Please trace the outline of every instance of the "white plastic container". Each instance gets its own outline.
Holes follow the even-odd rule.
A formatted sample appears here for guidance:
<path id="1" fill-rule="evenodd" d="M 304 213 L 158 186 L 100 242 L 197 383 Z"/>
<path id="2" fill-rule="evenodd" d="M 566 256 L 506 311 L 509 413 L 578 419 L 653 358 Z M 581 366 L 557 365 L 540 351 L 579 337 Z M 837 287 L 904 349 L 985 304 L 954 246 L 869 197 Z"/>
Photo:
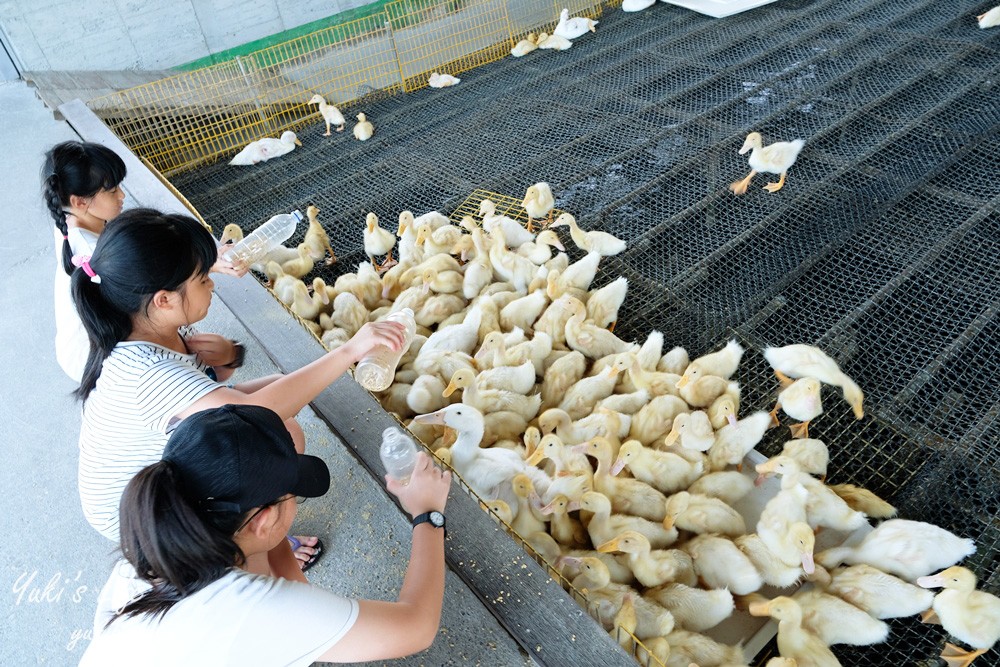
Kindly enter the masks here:
<path id="1" fill-rule="evenodd" d="M 389 427 L 384 430 L 382 443 L 380 449 L 380 457 L 388 475 L 403 484 L 407 484 L 416 464 L 417 448 L 414 442 L 397 427 Z"/>
<path id="2" fill-rule="evenodd" d="M 363 387 L 370 391 L 377 392 L 386 390 L 391 384 L 399 361 L 408 349 L 416 332 L 416 325 L 413 311 L 409 308 L 405 308 L 393 313 L 386 317 L 385 321 L 399 322 L 405 326 L 405 338 L 403 346 L 397 352 L 385 346 L 379 346 L 373 349 L 368 355 L 358 362 L 354 375 L 355 380 Z"/>
<path id="3" fill-rule="evenodd" d="M 225 253 L 226 258 L 233 262 L 239 262 L 247 266 L 260 262 L 267 254 L 283 243 L 294 234 L 297 224 L 303 220 L 303 216 L 300 211 L 296 210 L 290 213 L 273 216 Z"/>

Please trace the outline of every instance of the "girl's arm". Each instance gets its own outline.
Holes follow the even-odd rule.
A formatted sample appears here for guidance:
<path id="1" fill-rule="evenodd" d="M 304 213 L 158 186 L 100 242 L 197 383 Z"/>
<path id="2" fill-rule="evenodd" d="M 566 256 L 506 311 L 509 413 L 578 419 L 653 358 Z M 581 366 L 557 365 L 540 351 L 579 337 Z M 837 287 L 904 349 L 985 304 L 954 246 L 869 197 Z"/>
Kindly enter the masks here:
<path id="1" fill-rule="evenodd" d="M 410 560 L 397 602 L 360 600 L 358 619 L 341 640 L 316 660 L 323 662 L 354 662 L 398 658 L 424 650 L 431 645 L 438 631 L 443 600 L 445 574 L 444 559 L 444 530 L 423 522 L 414 529 Z M 429 455 L 421 452 L 409 484 L 404 487 L 387 477 L 389 490 L 397 496 L 406 511 L 415 516 L 427 511 L 443 511 L 451 481 L 450 472 L 443 472 L 432 464 Z"/>
<path id="2" fill-rule="evenodd" d="M 249 394 L 238 390 L 221 387 L 203 396 L 177 415 L 181 419 L 199 411 L 231 404 L 244 404 L 259 405 L 273 410 L 284 420 L 292 418 L 306 405 L 353 364 L 365 356 L 370 350 L 379 345 L 385 345 L 394 350 L 400 349 L 405 339 L 403 325 L 393 322 L 366 323 L 350 341 L 333 351 L 291 373 L 284 375 Z"/>

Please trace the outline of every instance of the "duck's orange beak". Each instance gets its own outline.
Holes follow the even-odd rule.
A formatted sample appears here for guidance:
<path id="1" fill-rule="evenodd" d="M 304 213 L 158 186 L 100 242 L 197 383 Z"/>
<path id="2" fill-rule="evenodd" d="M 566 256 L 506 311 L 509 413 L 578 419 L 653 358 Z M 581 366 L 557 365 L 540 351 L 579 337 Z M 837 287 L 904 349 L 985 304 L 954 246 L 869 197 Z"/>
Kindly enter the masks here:
<path id="1" fill-rule="evenodd" d="M 526 459 L 526 464 L 531 466 L 535 466 L 545 458 L 545 453 L 543 448 L 539 447 Z"/>
<path id="2" fill-rule="evenodd" d="M 610 553 L 618 551 L 619 544 L 619 540 L 616 538 L 602 544 L 597 547 L 597 551 L 601 553 Z"/>

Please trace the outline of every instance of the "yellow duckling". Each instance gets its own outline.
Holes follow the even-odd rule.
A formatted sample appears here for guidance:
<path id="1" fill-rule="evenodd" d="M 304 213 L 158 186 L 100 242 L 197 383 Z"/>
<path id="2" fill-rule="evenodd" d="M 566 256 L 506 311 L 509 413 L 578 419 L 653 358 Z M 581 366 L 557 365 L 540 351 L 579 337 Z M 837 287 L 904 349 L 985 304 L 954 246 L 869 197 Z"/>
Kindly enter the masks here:
<path id="1" fill-rule="evenodd" d="M 528 395 L 534 387 L 536 378 L 534 365 L 530 361 L 526 361 L 518 366 L 502 366 L 480 372 L 477 378 L 478 385 L 484 389 L 498 389 Z"/>
<path id="2" fill-rule="evenodd" d="M 347 332 L 352 336 L 369 320 L 369 312 L 352 292 L 343 292 L 334 299 L 334 309 L 330 319 L 334 326 Z"/>
<path id="3" fill-rule="evenodd" d="M 572 42 L 568 39 L 559 35 L 546 35 L 544 32 L 539 35 L 538 49 L 550 49 L 559 51 L 568 49 L 572 47 Z"/>
<path id="4" fill-rule="evenodd" d="M 684 347 L 676 346 L 663 355 L 657 364 L 656 370 L 660 372 L 667 372 L 682 375 L 690 363 L 689 355 Z"/>
<path id="5" fill-rule="evenodd" d="M 341 132 L 345 129 L 346 121 L 342 114 L 336 106 L 328 104 L 320 94 L 314 94 L 307 104 L 317 104 L 320 113 L 324 120 L 326 126 L 326 130 L 323 136 L 331 136 L 331 125 L 337 125 L 337 132 Z"/>
<path id="6" fill-rule="evenodd" d="M 775 406 L 771 412 L 772 425 L 776 426 L 780 424 L 777 416 L 778 410 L 783 410 L 786 414 L 800 422 L 789 427 L 793 438 L 808 438 L 808 426 L 811 420 L 819 416 L 823 411 L 821 399 L 821 384 L 819 380 L 806 376 L 788 384 L 779 394 Z"/>
<path id="7" fill-rule="evenodd" d="M 314 262 L 310 254 L 310 249 L 304 244 L 298 245 L 298 258 L 284 262 L 281 267 L 285 275 L 301 278 L 313 270 Z"/>
<path id="8" fill-rule="evenodd" d="M 359 113 L 356 118 L 358 122 L 353 129 L 353 136 L 360 141 L 365 141 L 372 137 L 374 133 L 374 125 L 369 121 L 364 113 Z"/>
<path id="9" fill-rule="evenodd" d="M 541 509 L 542 514 L 550 515 L 550 534 L 561 544 L 571 547 L 588 545 L 589 541 L 587 532 L 579 521 L 570 516 L 569 512 L 579 510 L 579 503 L 571 500 L 565 495 L 560 494 L 555 496 L 551 502 Z"/>
<path id="10" fill-rule="evenodd" d="M 550 227 L 569 226 L 571 237 L 577 247 L 588 253 L 594 252 L 602 256 L 614 256 L 626 250 L 626 242 L 609 233 L 600 231 L 586 231 L 579 227 L 574 216 L 568 213 L 562 213 Z"/>
<path id="11" fill-rule="evenodd" d="M 302 282 L 299 278 L 285 274 L 280 265 L 273 261 L 268 261 L 265 268 L 265 273 L 269 279 L 269 283 L 276 297 L 288 306 L 293 302 L 296 289 L 296 284 Z"/>
<path id="12" fill-rule="evenodd" d="M 537 265 L 544 265 L 552 259 L 552 247 L 560 251 L 566 251 L 558 236 L 553 230 L 542 230 L 537 236 L 533 242 L 524 243 L 517 247 L 516 253 L 525 257 Z"/>
<path id="13" fill-rule="evenodd" d="M 495 275 L 513 284 L 516 290 L 520 292 L 525 292 L 541 268 L 532 263 L 529 259 L 507 249 L 504 233 L 501 227 L 497 227 L 490 236 L 491 240 L 488 256 Z"/>
<path id="14" fill-rule="evenodd" d="M 572 302 L 579 300 L 569 295 L 563 295 L 552 302 L 535 323 L 534 330 L 538 332 L 544 332 L 552 338 L 555 347 L 566 348 L 565 327 L 571 315 L 569 308 Z"/>
<path id="15" fill-rule="evenodd" d="M 424 351 L 422 346 L 413 363 L 414 370 L 421 375 L 435 376 L 443 382 L 439 395 L 443 392 L 454 373 L 461 369 L 468 369 L 475 373 L 475 367 L 471 356 L 461 351 L 452 351 L 434 350 Z"/>
<path id="16" fill-rule="evenodd" d="M 681 379 L 677 384 L 677 388 L 681 388 L 701 377 L 708 376 L 715 376 L 727 379 L 731 377 L 737 369 L 745 349 L 735 340 L 731 340 L 721 350 L 701 356 L 690 363 L 685 370 Z"/>
<path id="17" fill-rule="evenodd" d="M 424 247 L 425 257 L 440 254 L 449 255 L 463 235 L 460 228 L 450 225 L 443 225 L 434 229 L 429 223 L 423 223 L 417 226 L 417 245 Z"/>
<path id="18" fill-rule="evenodd" d="M 547 527 L 546 517 L 539 509 L 541 503 L 532 481 L 526 474 L 518 474 L 512 478 L 512 487 L 516 502 L 515 514 L 511 527 L 520 535 L 528 535 L 537 531 L 545 531 Z"/>
<path id="19" fill-rule="evenodd" d="M 868 613 L 875 618 L 882 619 L 911 616 L 925 611 L 932 606 L 934 595 L 930 591 L 907 582 L 870 565 L 861 564 L 848 567 L 837 568 L 830 575 L 830 580 L 824 586 L 825 590 L 840 597 Z"/>
<path id="20" fill-rule="evenodd" d="M 464 277 L 461 273 L 454 271 L 448 271 L 438 272 L 432 269 L 427 269 L 422 272 L 421 277 L 422 284 L 425 291 L 432 291 L 435 293 L 441 293 L 452 294 L 461 292 L 463 285 Z"/>
<path id="21" fill-rule="evenodd" d="M 763 352 L 765 357 L 780 378 L 786 376 L 791 378 L 814 377 L 823 383 L 841 388 L 845 399 L 852 406 L 856 419 L 864 418 L 863 401 L 864 397 L 861 389 L 850 377 L 843 373 L 837 363 L 819 348 L 802 344 L 795 344 L 782 347 L 766 347 Z"/>
<path id="22" fill-rule="evenodd" d="M 966 651 L 951 643 L 947 644 L 941 656 L 950 667 L 966 667 L 1000 640 L 1000 598 L 988 593 L 976 590 L 976 576 L 970 569 L 954 566 L 946 569 L 933 576 L 920 577 L 916 583 L 923 588 L 944 588 L 934 598 L 932 608 L 941 624 L 948 633 L 963 643 L 974 647 L 975 651 Z M 925 616 L 925 622 L 931 621 Z"/>
<path id="23" fill-rule="evenodd" d="M 669 447 L 679 440 L 682 448 L 694 451 L 708 451 L 715 442 L 715 432 L 712 428 L 707 414 L 701 410 L 689 413 L 683 412 L 678 414 L 674 417 L 671 430 L 665 437 L 664 446 Z"/>
<path id="24" fill-rule="evenodd" d="M 695 533 L 716 533 L 734 537 L 747 533 L 744 519 L 736 510 L 717 498 L 695 494 L 685 491 L 680 491 L 667 498 L 665 511 L 664 528 L 669 529 L 675 526 L 680 529 Z"/>
<path id="25" fill-rule="evenodd" d="M 661 452 L 645 447 L 638 440 L 630 440 L 622 444 L 616 461 L 612 468 L 611 473 L 616 476 L 626 465 L 635 478 L 647 483 L 665 493 L 672 493 L 685 489 L 704 473 L 701 463 L 692 463 L 673 453 Z"/>
<path id="26" fill-rule="evenodd" d="M 295 285 L 295 290 L 292 304 L 290 305 L 290 309 L 298 316 L 304 320 L 316 320 L 324 307 L 329 304 L 329 299 L 325 290 L 310 295 L 308 287 L 302 281 L 298 281 Z"/>
<path id="27" fill-rule="evenodd" d="M 309 221 L 309 226 L 304 239 L 304 243 L 309 249 L 310 255 L 314 261 L 323 260 L 328 252 L 331 257 L 325 262 L 327 266 L 335 263 L 337 259 L 327 234 L 318 219 L 319 209 L 311 204 L 306 211 L 307 217 Z"/>
<path id="28" fill-rule="evenodd" d="M 796 461 L 804 472 L 819 477 L 821 481 L 825 481 L 829 459 L 829 450 L 823 441 L 816 439 L 801 438 L 789 440 L 785 443 L 782 450 L 782 455 L 790 457 Z"/>
<path id="29" fill-rule="evenodd" d="M 637 621 L 634 633 L 640 640 L 644 640 L 667 635 L 674 629 L 674 620 L 670 612 L 653 602 L 638 595 L 637 591 L 629 586 L 612 582 L 608 566 L 598 557 L 581 557 L 579 567 L 580 573 L 571 582 L 574 587 L 587 595 L 589 601 L 597 606 L 597 615 L 607 631 L 611 629 L 613 620 L 620 612 L 625 596 L 631 596 L 636 612 Z"/>
<path id="30" fill-rule="evenodd" d="M 727 645 L 702 634 L 685 630 L 677 629 L 666 635 L 665 639 L 671 650 L 670 657 L 666 663 L 667 667 L 708 667 L 712 666 L 721 667 L 735 667 L 747 664 L 740 647 Z"/>
<path id="31" fill-rule="evenodd" d="M 451 316 L 462 311 L 465 305 L 464 299 L 456 294 L 443 294 L 431 295 L 415 312 L 415 321 L 421 327 L 429 328 L 438 325 Z M 440 327 L 435 333 L 452 327 Z"/>
<path id="32" fill-rule="evenodd" d="M 738 502 L 753 490 L 753 481 L 745 475 L 737 471 L 722 471 L 708 474 L 700 477 L 689 485 L 687 490 L 691 493 L 717 498 L 731 506 Z"/>
<path id="33" fill-rule="evenodd" d="M 406 404 L 414 414 L 424 414 L 436 411 L 451 403 L 443 395 L 446 385 L 440 378 L 434 375 L 420 375 L 414 380 L 409 391 L 406 396 Z"/>
<path id="34" fill-rule="evenodd" d="M 619 414 L 610 410 L 598 408 L 591 414 L 579 420 L 573 421 L 568 413 L 558 408 L 550 408 L 541 414 L 538 421 L 539 428 L 546 434 L 555 432 L 563 443 L 570 445 L 580 444 L 595 437 L 604 437 L 616 441 L 627 436 L 630 422 L 628 416 Z"/>
<path id="35" fill-rule="evenodd" d="M 678 397 L 679 393 L 675 386 L 680 379 L 679 375 L 654 371 L 649 371 L 643 368 L 638 354 L 634 354 L 628 370 L 628 378 L 631 382 L 631 388 L 638 390 L 646 390 L 653 396 L 673 395 Z M 626 384 L 625 389 L 629 388 Z"/>
<path id="36" fill-rule="evenodd" d="M 377 215 L 373 212 L 369 212 L 366 217 L 366 229 L 364 233 L 364 249 L 376 271 L 381 272 L 387 270 L 397 262 L 392 259 L 392 250 L 396 242 L 396 237 L 390 232 L 380 227 Z M 375 256 L 386 256 L 386 260 L 381 264 L 376 263 Z"/>
<path id="37" fill-rule="evenodd" d="M 717 625 L 730 616 L 734 610 L 733 596 L 728 590 L 722 589 L 705 590 L 691 587 L 681 583 L 671 582 L 645 591 L 644 596 L 669 610 L 674 616 L 676 626 L 689 631 L 702 632 Z"/>
<path id="38" fill-rule="evenodd" d="M 648 538 L 636 531 L 625 531 L 609 541 L 597 546 L 597 550 L 603 553 L 622 552 L 627 554 L 630 566 L 637 580 L 646 587 L 657 586 L 671 581 L 680 580 L 694 582 L 694 573 L 691 557 L 680 550 L 652 550 Z"/>
<path id="39" fill-rule="evenodd" d="M 449 396 L 457 389 L 463 389 L 462 402 L 476 408 L 484 413 L 490 413 L 504 411 L 514 412 L 529 421 L 537 415 L 541 402 L 540 393 L 528 396 L 509 391 L 493 389 L 483 389 L 478 386 L 475 373 L 465 369 L 459 369 L 452 377 L 448 386 L 445 390 L 444 396 Z"/>
<path id="40" fill-rule="evenodd" d="M 546 459 L 551 460 L 554 470 L 552 481 L 544 497 L 545 502 L 550 502 L 558 495 L 564 495 L 571 501 L 578 501 L 584 493 L 591 491 L 593 486 L 593 477 L 592 470 L 584 455 L 572 452 L 552 433 L 541 438 L 536 448 L 527 456 L 526 465 L 537 465 Z"/>
<path id="41" fill-rule="evenodd" d="M 532 220 L 544 219 L 550 223 L 552 219 L 552 213 L 555 202 L 550 186 L 544 182 L 538 182 L 527 188 L 522 204 L 526 211 L 528 216 L 527 230 L 533 232 Z M 548 35 L 541 33 L 538 37 L 537 44 L 539 48 L 552 48 L 550 47 L 541 47 Z"/>
<path id="42" fill-rule="evenodd" d="M 798 665 L 820 667 L 840 667 L 840 663 L 826 644 L 817 636 L 803 627 L 802 608 L 791 598 L 782 596 L 775 598 L 769 602 L 756 602 L 750 605 L 749 610 L 752 616 L 769 616 L 778 621 L 778 648 L 783 657 L 794 659 Z"/>
<path id="43" fill-rule="evenodd" d="M 799 153 L 804 145 L 804 140 L 798 139 L 788 142 L 777 142 L 764 147 L 761 135 L 755 131 L 747 135 L 743 145 L 739 151 L 740 156 L 751 151 L 748 161 L 752 171 L 743 180 L 732 183 L 729 188 L 735 195 L 741 195 L 745 193 L 753 177 L 758 173 L 780 174 L 779 181 L 775 183 L 769 183 L 763 188 L 772 194 L 784 187 L 787 171 L 795 162 Z"/>
<path id="44" fill-rule="evenodd" d="M 768 413 L 761 411 L 752 414 L 738 421 L 736 425 L 728 425 L 717 431 L 715 440 L 708 453 L 712 471 L 722 470 L 728 465 L 736 465 L 741 467 L 743 459 L 763 438 L 766 431 L 771 425 L 771 418 Z"/>
<path id="45" fill-rule="evenodd" d="M 757 570 L 766 584 L 780 588 L 784 588 L 794 585 L 803 576 L 803 570 L 799 563 L 789 565 L 771 551 L 757 533 L 753 533 L 735 538 L 734 543 L 744 553 Z M 812 553 L 814 540 L 812 530 L 805 523 L 793 524 L 799 532 L 789 535 L 800 546 L 803 556 L 812 557 Z"/>
<path id="46" fill-rule="evenodd" d="M 662 523 L 624 514 L 612 514 L 612 505 L 607 496 L 595 491 L 591 491 L 583 494 L 579 502 L 579 509 L 593 513 L 591 520 L 587 525 L 587 531 L 593 544 L 602 544 L 627 531 L 634 531 L 644 535 L 652 548 L 661 549 L 675 543 L 678 537 L 678 530 L 663 528 Z"/>
<path id="47" fill-rule="evenodd" d="M 566 306 L 570 316 L 565 325 L 565 340 L 571 349 L 579 351 L 591 359 L 598 359 L 609 355 L 635 351 L 639 347 L 634 344 L 625 342 L 608 330 L 584 321 L 586 314 L 586 309 L 583 303 L 575 299 Z"/>
<path id="48" fill-rule="evenodd" d="M 561 402 L 558 407 L 567 413 L 571 419 L 579 419 L 592 413 L 594 407 L 598 401 L 612 394 L 617 383 L 619 374 L 625 367 L 627 361 L 621 354 L 615 362 L 596 375 L 583 378 L 567 389 Z"/>
<path id="49" fill-rule="evenodd" d="M 620 584 L 633 584 L 635 580 L 624 554 L 604 554 L 591 549 L 563 549 L 561 557 L 558 564 L 564 577 L 571 581 L 575 579 L 586 571 L 582 560 L 588 558 L 595 558 L 601 561 L 606 567 L 610 574 L 610 582 Z M 550 535 L 549 539 L 554 540 Z"/>
<path id="50" fill-rule="evenodd" d="M 549 299 L 543 289 L 537 289 L 522 297 L 514 299 L 500 310 L 500 322 L 505 332 L 517 328 L 528 331 L 532 330 L 534 323 L 549 304 Z"/>
<path id="51" fill-rule="evenodd" d="M 542 384 L 543 409 L 554 407 L 560 403 L 565 392 L 570 387 L 583 378 L 587 365 L 586 357 L 580 352 L 572 351 L 553 362 L 545 371 Z"/>
<path id="52" fill-rule="evenodd" d="M 595 489 L 611 499 L 613 511 L 630 514 L 656 521 L 663 521 L 666 515 L 666 496 L 651 486 L 635 479 L 620 479 L 609 474 L 612 463 L 612 443 L 606 438 L 595 438 L 585 443 L 574 446 L 574 451 L 582 452 L 596 459 L 598 463 L 594 476 Z"/>
<path id="53" fill-rule="evenodd" d="M 526 38 L 519 41 L 511 50 L 511 55 L 514 57 L 521 57 L 537 49 L 538 48 L 536 42 L 538 36 L 534 33 L 529 33 Z"/>
<path id="54" fill-rule="evenodd" d="M 740 596 L 759 590 L 763 583 L 762 577 L 748 558 L 737 547 L 732 540 L 719 536 L 704 534 L 694 537 L 681 547 L 692 557 L 696 574 L 705 582 L 709 588 L 718 589 L 725 588 Z"/>
<path id="55" fill-rule="evenodd" d="M 509 526 L 513 521 L 514 515 L 512 510 L 508 504 L 502 500 L 483 501 L 482 507 L 501 522 Z M 449 459 L 450 457 L 450 449 L 449 451 Z M 438 452 L 443 451 L 438 449 Z"/>
<path id="56" fill-rule="evenodd" d="M 596 275 L 601 259 L 601 255 L 592 251 L 579 260 L 569 265 L 564 270 L 550 270 L 547 277 L 547 292 L 551 299 L 556 299 L 568 293 L 584 302 L 588 297 L 587 292 Z"/>
<path id="57" fill-rule="evenodd" d="M 707 408 L 718 398 L 724 394 L 731 393 L 738 390 L 738 383 L 729 381 L 724 378 L 713 375 L 704 375 L 678 388 L 680 396 L 693 408 Z"/>
<path id="58" fill-rule="evenodd" d="M 596 405 L 594 409 L 604 409 L 620 413 L 627 416 L 633 416 L 637 413 L 650 402 L 650 395 L 648 391 L 644 390 L 623 394 L 617 393 L 599 401 Z"/>
<path id="59" fill-rule="evenodd" d="M 864 611 L 838 597 L 814 588 L 797 592 L 791 597 L 801 606 L 804 627 L 814 633 L 827 645 L 842 644 L 857 646 L 864 646 L 884 642 L 889 635 L 889 626 L 884 622 L 874 618 Z"/>
<path id="60" fill-rule="evenodd" d="M 821 482 L 804 473 L 794 459 L 779 455 L 757 465 L 757 473 L 782 475 L 781 485 L 783 490 L 791 489 L 801 485 L 807 492 L 806 511 L 808 524 L 814 528 L 823 526 L 845 531 L 852 531 L 868 523 L 865 515 L 850 508 L 844 500 L 832 489 Z"/>
<path id="61" fill-rule="evenodd" d="M 723 428 L 727 425 L 735 426 L 737 422 L 737 416 L 739 405 L 740 395 L 739 386 L 735 383 L 730 383 L 729 387 L 736 391 L 729 391 L 716 398 L 706 410 L 712 429 L 719 430 Z"/>

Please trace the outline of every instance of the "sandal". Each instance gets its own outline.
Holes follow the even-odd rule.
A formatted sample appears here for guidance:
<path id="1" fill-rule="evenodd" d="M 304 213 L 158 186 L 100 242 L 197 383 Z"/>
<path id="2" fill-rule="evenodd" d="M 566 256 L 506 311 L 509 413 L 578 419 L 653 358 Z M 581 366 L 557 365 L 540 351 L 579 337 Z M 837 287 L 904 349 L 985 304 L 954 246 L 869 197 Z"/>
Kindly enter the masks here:
<path id="1" fill-rule="evenodd" d="M 299 563 L 300 567 L 303 572 L 307 571 L 317 562 L 324 551 L 324 545 L 321 539 L 317 537 L 316 544 L 311 546 L 303 544 L 299 539 L 289 534 L 287 538 L 291 545 L 293 553 L 298 551 L 303 546 L 314 549 L 314 553 L 310 555 L 309 559 L 304 561 L 300 559 L 296 555 L 296 559 Z"/>

